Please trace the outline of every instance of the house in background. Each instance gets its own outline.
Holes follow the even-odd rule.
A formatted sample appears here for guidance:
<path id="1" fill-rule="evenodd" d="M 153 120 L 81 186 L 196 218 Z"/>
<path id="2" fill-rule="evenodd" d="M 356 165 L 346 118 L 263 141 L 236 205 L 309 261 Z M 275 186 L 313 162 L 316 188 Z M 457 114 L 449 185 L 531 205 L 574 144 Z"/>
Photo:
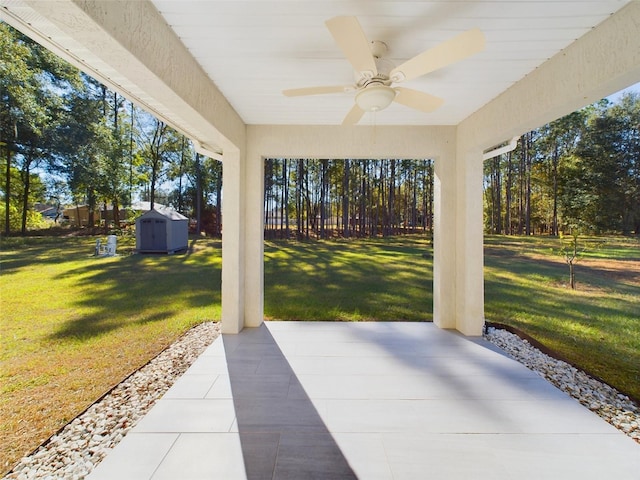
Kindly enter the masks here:
<path id="1" fill-rule="evenodd" d="M 81 205 L 69 206 L 63 209 L 62 218 L 72 226 L 81 226 L 79 227 L 89 226 L 89 215 L 90 209 L 87 204 Z M 112 204 L 97 204 L 94 209 L 94 226 L 104 224 L 105 221 L 110 223 L 110 224 L 114 222 L 114 213 Z M 120 222 L 126 222 L 128 215 L 126 208 L 120 207 L 119 212 Z"/>
<path id="2" fill-rule="evenodd" d="M 64 221 L 68 223 L 73 226 L 89 226 L 89 205 L 77 205 L 75 206 L 70 206 L 63 209 L 62 217 Z M 100 210 L 96 208 L 94 212 L 94 219 L 100 219 Z"/>
<path id="3" fill-rule="evenodd" d="M 89 206 L 85 204 L 65 207 L 62 212 L 62 220 L 73 226 L 89 226 Z M 141 213 L 151 210 L 151 203 L 147 201 L 134 202 L 130 207 L 125 207 L 121 206 L 119 209 L 119 214 L 121 225 L 129 223 L 133 223 L 133 219 Z M 113 205 L 109 204 L 106 205 L 102 204 L 94 208 L 94 221 L 101 224 L 105 221 L 110 222 L 114 221 Z M 155 202 L 154 207 L 159 210 L 170 208 Z"/>
<path id="4" fill-rule="evenodd" d="M 35 211 L 41 214 L 43 218 L 52 222 L 57 222 L 61 216 L 61 212 L 58 207 L 60 206 L 43 203 L 36 203 L 34 207 Z"/>

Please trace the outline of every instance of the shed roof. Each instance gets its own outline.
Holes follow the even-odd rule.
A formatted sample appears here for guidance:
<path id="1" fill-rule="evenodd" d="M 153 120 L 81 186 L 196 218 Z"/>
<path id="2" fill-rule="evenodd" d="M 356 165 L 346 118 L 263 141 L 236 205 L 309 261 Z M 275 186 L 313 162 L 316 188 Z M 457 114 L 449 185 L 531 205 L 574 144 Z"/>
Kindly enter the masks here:
<path id="1" fill-rule="evenodd" d="M 188 220 L 188 218 L 170 207 L 154 205 L 154 209 L 148 211 L 143 214 L 140 218 L 150 214 L 153 215 L 158 214 L 169 219 L 173 221 Z"/>

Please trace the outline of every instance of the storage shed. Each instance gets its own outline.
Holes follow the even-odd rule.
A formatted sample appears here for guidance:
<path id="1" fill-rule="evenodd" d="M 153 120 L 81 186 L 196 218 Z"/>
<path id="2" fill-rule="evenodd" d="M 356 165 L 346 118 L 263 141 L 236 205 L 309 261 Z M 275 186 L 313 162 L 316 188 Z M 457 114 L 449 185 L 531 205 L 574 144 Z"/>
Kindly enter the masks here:
<path id="1" fill-rule="evenodd" d="M 136 248 L 139 253 L 173 253 L 188 248 L 188 218 L 182 215 L 178 212 L 168 207 L 157 207 L 148 211 L 139 217 L 136 221 Z"/>

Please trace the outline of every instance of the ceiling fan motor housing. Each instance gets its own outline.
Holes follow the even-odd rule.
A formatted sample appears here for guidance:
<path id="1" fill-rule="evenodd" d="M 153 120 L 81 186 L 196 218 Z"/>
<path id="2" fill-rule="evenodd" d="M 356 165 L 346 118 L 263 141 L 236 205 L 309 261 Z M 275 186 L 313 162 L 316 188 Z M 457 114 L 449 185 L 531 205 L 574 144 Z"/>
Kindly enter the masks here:
<path id="1" fill-rule="evenodd" d="M 389 86 L 382 83 L 375 82 L 369 84 L 357 93 L 355 100 L 358 106 L 364 111 L 369 112 L 379 111 L 388 107 L 395 98 L 396 94 L 395 90 Z"/>

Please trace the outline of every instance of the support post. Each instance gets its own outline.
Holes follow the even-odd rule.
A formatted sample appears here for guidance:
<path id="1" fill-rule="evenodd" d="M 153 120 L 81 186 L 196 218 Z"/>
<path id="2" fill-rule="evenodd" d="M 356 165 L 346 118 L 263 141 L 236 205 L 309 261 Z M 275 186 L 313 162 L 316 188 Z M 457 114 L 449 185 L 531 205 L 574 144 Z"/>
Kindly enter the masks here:
<path id="1" fill-rule="evenodd" d="M 245 217 L 246 221 L 245 254 L 246 258 L 245 271 L 245 327 L 257 327 L 262 324 L 264 315 L 264 164 L 262 156 L 253 154 L 247 156 L 246 183 L 245 195 L 246 209 Z"/>
<path id="2" fill-rule="evenodd" d="M 222 239 L 222 283 L 221 287 L 222 305 L 222 333 L 229 334 L 239 333 L 244 326 L 245 310 L 245 226 L 246 217 L 244 201 L 246 164 L 239 151 L 225 151 L 223 161 L 223 183 L 222 220 L 223 224 Z"/>
<path id="3" fill-rule="evenodd" d="M 456 235 L 456 227 L 455 216 L 457 199 L 455 178 L 456 166 L 455 156 L 445 158 L 441 157 L 435 158 L 434 171 L 434 221 L 433 244 L 434 251 L 433 260 L 433 321 L 439 327 L 445 329 L 456 329 L 455 293 L 456 285 L 455 269 L 456 255 L 455 247 Z"/>
<path id="4" fill-rule="evenodd" d="M 455 246 L 456 250 L 456 329 L 465 335 L 472 336 L 481 336 L 484 324 L 484 276 L 483 267 L 484 261 L 483 238 L 483 163 L 481 150 L 463 150 L 458 147 L 456 175 L 457 179 L 456 236 Z"/>
<path id="5" fill-rule="evenodd" d="M 481 335 L 484 322 L 483 232 L 482 223 L 482 151 L 466 151 L 458 148 L 454 158 L 437 158 L 435 165 L 434 204 L 434 323 L 441 328 L 456 329 L 466 335 Z"/>

